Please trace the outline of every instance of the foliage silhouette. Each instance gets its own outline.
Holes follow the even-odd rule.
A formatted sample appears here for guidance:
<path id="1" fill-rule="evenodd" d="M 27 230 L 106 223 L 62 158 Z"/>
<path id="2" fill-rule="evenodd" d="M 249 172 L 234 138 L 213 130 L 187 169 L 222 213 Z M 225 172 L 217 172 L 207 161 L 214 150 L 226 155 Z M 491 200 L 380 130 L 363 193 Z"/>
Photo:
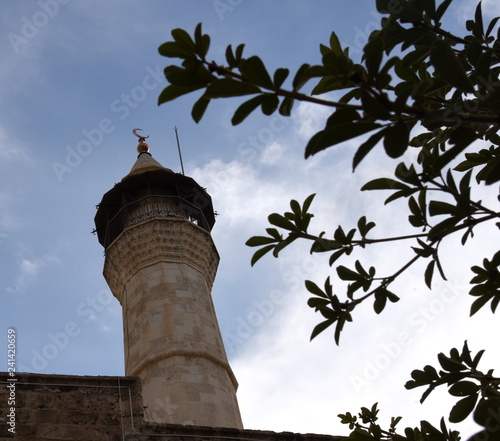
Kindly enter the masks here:
<path id="1" fill-rule="evenodd" d="M 339 227 L 331 234 L 310 231 L 312 194 L 302 204 L 292 199 L 289 212 L 269 214 L 266 235 L 249 238 L 246 245 L 257 248 L 251 261 L 252 266 L 269 252 L 275 257 L 296 240 L 309 240 L 311 253 L 330 253 L 329 266 L 336 265 L 336 276 L 349 284 L 344 294 L 335 293 L 330 277 L 320 286 L 308 279 L 304 284 L 311 296 L 307 304 L 323 317 L 311 333 L 311 339 L 333 325 L 337 345 L 346 324 L 352 322 L 357 305 L 371 300 L 375 314 L 381 314 L 388 304 L 398 302 L 403 294 L 390 291 L 392 283 L 419 260 L 428 260 L 423 280 L 430 289 L 437 274 L 446 281 L 439 255 L 449 237 L 460 234 L 462 245 L 472 238 L 477 227 L 494 222 L 500 225 L 498 207 L 487 206 L 476 195 L 485 186 L 496 184 L 500 179 L 500 50 L 498 17 L 485 24 L 479 2 L 473 18 L 466 21 L 466 36 L 456 36 L 442 27 L 440 21 L 453 0 L 443 0 L 439 5 L 433 0 L 376 0 L 376 7 L 381 16 L 380 29 L 373 31 L 364 49 L 361 63 L 356 64 L 333 31 L 328 45 L 320 44 L 321 64 L 315 65 L 303 64 L 289 81 L 290 69 L 280 68 L 271 73 L 259 56 L 244 57 L 244 45 L 226 47 L 225 62 L 208 61 L 210 38 L 198 24 L 192 37 L 182 29 L 172 30 L 173 40 L 159 46 L 159 54 L 182 61 L 164 68 L 168 85 L 159 95 L 159 105 L 196 91 L 202 92 L 192 108 L 192 118 L 197 122 L 201 120 L 211 100 L 221 98 L 246 97 L 233 113 L 232 122 L 236 126 L 259 108 L 266 116 L 275 113 L 290 117 L 295 101 L 312 103 L 333 110 L 324 128 L 312 136 L 305 148 L 306 158 L 346 141 L 365 135 L 353 157 L 353 171 L 380 144 L 390 158 L 401 158 L 410 147 L 419 151 L 415 161 L 404 160 L 396 166 L 393 177 L 380 177 L 365 184 L 361 191 L 390 191 L 386 204 L 402 198 L 407 200 L 407 219 L 412 232 L 404 236 L 375 237 L 376 225 L 363 215 L 354 227 Z M 493 371 L 480 372 L 478 366 L 483 350 L 473 357 L 465 341 L 462 351 L 452 348 L 449 355 L 438 354 L 439 370 L 429 365 L 413 371 L 405 388 L 426 387 L 421 402 L 438 386 L 447 385 L 452 396 L 460 398 L 450 411 L 449 422 L 459 422 L 471 414 L 484 429 L 469 440 L 497 440 L 500 433 L 500 379 L 493 376 Z M 354 416 L 350 412 L 338 416 L 352 430 L 349 440 L 460 440 L 460 433 L 448 429 L 443 418 L 438 428 L 423 420 L 418 428 L 406 428 L 398 434 L 396 427 L 401 418 L 393 418 L 387 430 L 378 424 L 378 409 L 376 404 Z M 500 300 L 500 251 L 472 267 L 470 316 L 487 304 L 495 312 Z M 401 265 L 397 261 L 393 273 L 380 275 L 376 268 L 357 261 L 352 268 L 336 263 L 344 256 L 388 241 L 412 248 L 413 257 Z"/>

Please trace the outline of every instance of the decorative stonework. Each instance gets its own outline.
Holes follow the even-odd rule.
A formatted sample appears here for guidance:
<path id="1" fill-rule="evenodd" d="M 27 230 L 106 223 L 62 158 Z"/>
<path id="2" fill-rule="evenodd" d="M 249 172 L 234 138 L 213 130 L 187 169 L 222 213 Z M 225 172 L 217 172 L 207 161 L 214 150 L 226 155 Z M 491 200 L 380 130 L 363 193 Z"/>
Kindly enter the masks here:
<path id="1" fill-rule="evenodd" d="M 107 248 L 104 269 L 104 276 L 114 294 L 122 304 L 124 286 L 137 271 L 160 261 L 167 262 L 185 263 L 203 274 L 210 291 L 215 278 L 219 260 L 219 256 L 209 233 L 191 222 L 183 218 L 175 219 L 155 219 L 137 223 L 123 231 L 119 237 Z"/>
<path id="2" fill-rule="evenodd" d="M 185 219 L 202 228 L 208 231 L 211 229 L 209 224 L 205 218 L 202 209 L 196 206 L 179 196 L 165 195 L 150 195 L 123 205 L 118 212 L 114 215 L 112 219 L 106 222 L 103 243 L 103 247 L 108 248 L 124 230 L 137 224 L 154 219 Z"/>
<path id="3" fill-rule="evenodd" d="M 186 219 L 195 224 L 205 224 L 202 219 L 202 213 L 200 209 L 179 197 L 169 196 L 149 196 L 141 200 L 135 202 L 124 208 L 128 213 L 122 213 L 122 217 L 124 221 L 124 229 L 155 218 L 181 218 Z"/>

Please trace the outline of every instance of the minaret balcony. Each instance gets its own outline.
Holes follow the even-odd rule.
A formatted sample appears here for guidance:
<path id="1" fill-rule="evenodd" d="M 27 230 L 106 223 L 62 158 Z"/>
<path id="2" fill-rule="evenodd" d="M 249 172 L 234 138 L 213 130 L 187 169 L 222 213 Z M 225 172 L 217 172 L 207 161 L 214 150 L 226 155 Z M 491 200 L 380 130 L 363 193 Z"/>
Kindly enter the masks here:
<path id="1" fill-rule="evenodd" d="M 141 199 L 124 205 L 108 223 L 106 229 L 103 245 L 105 249 L 114 242 L 117 237 L 125 230 L 134 226 L 153 219 L 183 219 L 187 220 L 209 232 L 210 227 L 201 209 L 183 198 L 178 196 L 154 195 L 149 195 Z"/>

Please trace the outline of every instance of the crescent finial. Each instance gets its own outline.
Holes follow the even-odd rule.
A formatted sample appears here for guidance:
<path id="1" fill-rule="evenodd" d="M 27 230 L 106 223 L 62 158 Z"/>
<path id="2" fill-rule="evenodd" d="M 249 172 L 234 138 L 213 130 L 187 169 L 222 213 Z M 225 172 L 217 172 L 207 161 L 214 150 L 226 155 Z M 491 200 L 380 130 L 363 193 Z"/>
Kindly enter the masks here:
<path id="1" fill-rule="evenodd" d="M 137 128 L 132 130 L 132 133 L 139 138 L 138 141 L 137 151 L 140 153 L 145 153 L 149 152 L 149 147 L 147 143 L 145 142 L 146 138 L 149 138 L 149 134 L 148 136 L 142 136 L 136 132 L 138 131 L 142 131 L 142 129 Z"/>
<path id="2" fill-rule="evenodd" d="M 143 129 L 137 128 L 135 129 L 133 129 L 132 133 L 137 137 L 141 139 L 141 138 L 144 139 L 149 138 L 149 135 L 144 137 L 137 133 L 137 131 L 143 131 Z"/>

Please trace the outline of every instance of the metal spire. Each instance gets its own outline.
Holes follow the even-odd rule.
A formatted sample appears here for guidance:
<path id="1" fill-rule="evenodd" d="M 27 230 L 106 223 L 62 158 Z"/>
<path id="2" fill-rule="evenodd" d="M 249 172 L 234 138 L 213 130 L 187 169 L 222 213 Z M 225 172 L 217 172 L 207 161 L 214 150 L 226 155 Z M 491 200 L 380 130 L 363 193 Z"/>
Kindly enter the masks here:
<path id="1" fill-rule="evenodd" d="M 175 126 L 174 125 L 174 129 L 176 137 L 177 144 L 180 161 L 181 166 L 182 174 L 185 175 L 184 171 L 183 162 L 182 158 L 180 145 L 179 140 L 177 127 Z"/>

